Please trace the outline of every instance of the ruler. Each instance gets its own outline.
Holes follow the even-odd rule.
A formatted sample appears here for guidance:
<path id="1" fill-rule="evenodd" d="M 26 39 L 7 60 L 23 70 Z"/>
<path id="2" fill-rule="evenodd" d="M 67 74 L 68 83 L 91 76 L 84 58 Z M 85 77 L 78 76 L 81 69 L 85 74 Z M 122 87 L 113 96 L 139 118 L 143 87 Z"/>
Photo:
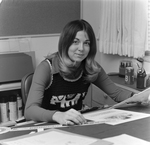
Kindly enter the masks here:
<path id="1" fill-rule="evenodd" d="M 40 128 L 44 129 L 53 128 L 65 127 L 67 126 L 59 125 L 46 125 L 44 126 L 36 126 L 26 127 L 12 128 L 11 131 L 20 131 L 27 130 L 31 130 L 42 129 Z"/>
<path id="2" fill-rule="evenodd" d="M 13 128 L 12 127 L 10 131 L 18 131 L 31 130 L 46 129 L 63 128 L 61 127 L 73 127 L 71 126 L 64 125 L 58 124 L 54 125 L 49 125 L 37 126 L 25 127 Z M 92 125 L 105 123 L 101 121 L 102 122 L 98 122 L 90 121 L 88 123 L 80 125 L 72 125 L 75 126 L 81 126 Z"/>

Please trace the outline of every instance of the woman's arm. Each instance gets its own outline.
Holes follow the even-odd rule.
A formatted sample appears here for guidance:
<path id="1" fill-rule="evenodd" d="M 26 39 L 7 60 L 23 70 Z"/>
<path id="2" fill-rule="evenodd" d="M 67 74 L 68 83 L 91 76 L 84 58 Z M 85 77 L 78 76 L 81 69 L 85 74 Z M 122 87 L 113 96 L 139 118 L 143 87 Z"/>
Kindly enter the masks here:
<path id="1" fill-rule="evenodd" d="M 112 105 L 112 108 L 116 108 L 121 106 L 125 104 L 129 104 L 136 103 L 143 105 L 147 105 L 145 106 L 150 105 L 150 87 L 145 90 L 137 94 L 135 94 L 131 97 L 119 103 L 114 105 L 113 107 Z"/>
<path id="2" fill-rule="evenodd" d="M 103 91 L 115 101 L 118 102 L 120 102 L 132 96 L 132 92 L 129 92 L 125 91 L 119 87 L 115 85 L 115 83 L 111 80 L 102 67 L 101 66 L 101 70 L 95 82 L 92 83 L 95 85 Z"/>
<path id="3" fill-rule="evenodd" d="M 39 106 L 41 106 L 44 95 L 45 88 L 47 87 L 51 80 L 51 72 L 50 67 L 47 61 L 42 61 L 36 69 L 34 73 L 32 82 L 28 97 L 25 107 L 25 117 L 27 120 L 42 121 L 52 121 L 52 115 L 53 115 L 55 111 L 52 111 L 44 109 Z"/>

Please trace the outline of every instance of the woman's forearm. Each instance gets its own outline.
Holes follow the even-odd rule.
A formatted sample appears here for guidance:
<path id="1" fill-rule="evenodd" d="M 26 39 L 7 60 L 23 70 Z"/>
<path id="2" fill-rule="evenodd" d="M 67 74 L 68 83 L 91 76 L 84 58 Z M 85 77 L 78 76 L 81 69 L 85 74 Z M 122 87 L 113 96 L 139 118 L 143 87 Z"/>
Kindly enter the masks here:
<path id="1" fill-rule="evenodd" d="M 39 121 L 52 122 L 53 121 L 52 117 L 53 115 L 56 111 L 47 110 L 42 108 L 38 106 L 31 106 L 25 109 L 25 118 L 28 120 Z"/>

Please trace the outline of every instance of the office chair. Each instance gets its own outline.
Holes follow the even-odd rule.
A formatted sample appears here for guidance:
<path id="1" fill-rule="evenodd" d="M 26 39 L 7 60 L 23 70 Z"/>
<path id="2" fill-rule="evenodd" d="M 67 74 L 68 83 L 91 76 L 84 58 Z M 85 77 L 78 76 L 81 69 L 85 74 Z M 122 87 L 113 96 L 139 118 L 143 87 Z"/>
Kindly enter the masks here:
<path id="1" fill-rule="evenodd" d="M 24 105 L 25 105 L 28 95 L 32 81 L 33 73 L 28 73 L 30 74 L 26 74 L 21 80 L 21 92 Z"/>

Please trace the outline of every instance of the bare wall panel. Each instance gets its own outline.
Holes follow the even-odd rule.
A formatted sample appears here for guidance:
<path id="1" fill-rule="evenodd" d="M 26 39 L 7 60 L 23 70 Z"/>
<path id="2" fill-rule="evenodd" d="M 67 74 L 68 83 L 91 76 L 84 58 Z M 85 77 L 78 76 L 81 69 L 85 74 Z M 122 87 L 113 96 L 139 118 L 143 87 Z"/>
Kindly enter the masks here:
<path id="1" fill-rule="evenodd" d="M 80 19 L 80 0 L 3 0 L 0 6 L 0 37 L 3 38 L 11 36 L 33 35 L 53 34 L 60 33 L 65 24 L 72 20 L 79 19 Z"/>

